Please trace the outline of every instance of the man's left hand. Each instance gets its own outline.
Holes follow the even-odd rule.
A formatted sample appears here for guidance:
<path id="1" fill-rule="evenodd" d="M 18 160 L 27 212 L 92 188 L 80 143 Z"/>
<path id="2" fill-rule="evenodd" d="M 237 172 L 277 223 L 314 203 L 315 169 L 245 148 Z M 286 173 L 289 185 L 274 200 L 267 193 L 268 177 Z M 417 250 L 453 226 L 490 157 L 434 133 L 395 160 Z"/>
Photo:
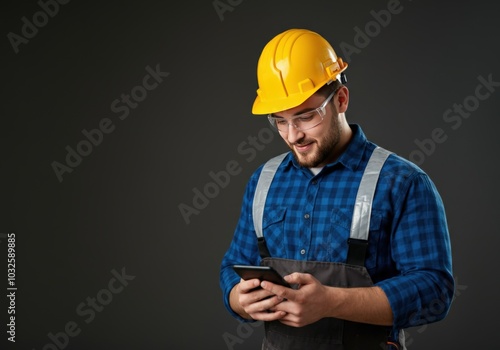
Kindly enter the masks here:
<path id="1" fill-rule="evenodd" d="M 327 304 L 328 288 L 322 284 L 314 277 L 310 274 L 296 272 L 284 277 L 287 282 L 291 284 L 295 284 L 299 285 L 299 289 L 291 289 L 266 281 L 261 282 L 261 287 L 284 299 L 281 303 L 275 306 L 271 311 L 283 311 L 287 314 L 279 321 L 287 325 L 295 327 L 301 327 L 313 323 L 326 316 Z"/>

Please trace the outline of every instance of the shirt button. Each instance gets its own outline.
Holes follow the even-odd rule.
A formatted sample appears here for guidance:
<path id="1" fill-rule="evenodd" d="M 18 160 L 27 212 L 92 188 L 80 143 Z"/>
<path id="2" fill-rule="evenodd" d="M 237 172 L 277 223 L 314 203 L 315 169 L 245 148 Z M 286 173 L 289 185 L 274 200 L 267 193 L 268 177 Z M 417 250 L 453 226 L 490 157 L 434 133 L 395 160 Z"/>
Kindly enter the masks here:
<path id="1" fill-rule="evenodd" d="M 312 183 L 314 185 L 316 185 L 317 184 L 317 180 L 313 180 Z"/>
<path id="2" fill-rule="evenodd" d="M 310 217 L 310 216 L 307 212 L 304 216 L 305 219 L 309 219 Z"/>
<path id="3" fill-rule="evenodd" d="M 304 250 L 306 249 L 302 249 L 300 252 L 301 255 L 304 255 L 306 251 Z"/>

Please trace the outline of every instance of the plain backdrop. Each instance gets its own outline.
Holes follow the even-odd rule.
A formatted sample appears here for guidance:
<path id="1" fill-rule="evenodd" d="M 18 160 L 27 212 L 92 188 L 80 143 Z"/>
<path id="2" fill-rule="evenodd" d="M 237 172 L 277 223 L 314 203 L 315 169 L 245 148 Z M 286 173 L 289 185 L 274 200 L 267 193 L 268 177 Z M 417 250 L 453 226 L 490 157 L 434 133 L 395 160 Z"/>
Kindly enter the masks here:
<path id="1" fill-rule="evenodd" d="M 1 141 L 0 285 L 7 286 L 7 233 L 16 233 L 16 343 L 7 341 L 8 306 L 7 289 L 0 301 L 1 349 L 225 349 L 260 349 L 263 325 L 242 326 L 225 311 L 219 286 L 219 264 L 233 234 L 247 178 L 261 163 L 286 149 L 278 134 L 270 132 L 266 119 L 250 114 L 257 87 L 256 64 L 262 48 L 273 36 L 289 28 L 307 28 L 321 33 L 350 65 L 346 72 L 351 96 L 347 117 L 350 123 L 359 123 L 370 140 L 418 163 L 432 177 L 445 203 L 452 242 L 456 297 L 445 321 L 407 330 L 408 349 L 496 348 L 497 322 L 488 317 L 499 313 L 498 293 L 498 178 L 500 70 L 498 7 L 493 1 L 329 1 L 325 0 L 291 1 L 210 0 L 200 1 L 73 1 L 35 0 L 4 3 L 1 10 Z M 217 185 L 213 177 L 232 168 L 233 174 Z M 193 207 L 192 215 L 183 216 L 179 208 Z M 210 198 L 200 199 L 205 190 Z"/>

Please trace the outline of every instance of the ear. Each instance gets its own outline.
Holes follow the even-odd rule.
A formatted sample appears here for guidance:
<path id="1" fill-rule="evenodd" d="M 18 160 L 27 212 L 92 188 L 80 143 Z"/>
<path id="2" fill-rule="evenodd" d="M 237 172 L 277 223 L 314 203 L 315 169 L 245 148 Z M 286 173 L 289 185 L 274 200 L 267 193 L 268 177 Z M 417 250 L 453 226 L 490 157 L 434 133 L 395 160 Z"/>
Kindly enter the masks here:
<path id="1" fill-rule="evenodd" d="M 338 113 L 345 113 L 348 107 L 349 99 L 349 91 L 347 87 L 345 86 L 341 86 L 337 92 L 336 95 L 336 101 L 335 99 L 336 106 Z"/>

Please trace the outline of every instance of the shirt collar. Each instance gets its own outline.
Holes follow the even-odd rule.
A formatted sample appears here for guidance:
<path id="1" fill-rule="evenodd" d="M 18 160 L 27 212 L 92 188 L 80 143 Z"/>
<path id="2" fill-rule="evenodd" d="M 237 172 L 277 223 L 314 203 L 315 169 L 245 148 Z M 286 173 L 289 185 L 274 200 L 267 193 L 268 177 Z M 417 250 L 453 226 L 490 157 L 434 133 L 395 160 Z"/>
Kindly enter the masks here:
<path id="1" fill-rule="evenodd" d="M 346 149 L 335 162 L 328 166 L 332 166 L 338 163 L 342 164 L 346 167 L 352 170 L 356 170 L 360 164 L 363 158 L 368 142 L 366 137 L 361 127 L 357 124 L 350 124 L 353 134 L 352 138 Z"/>

